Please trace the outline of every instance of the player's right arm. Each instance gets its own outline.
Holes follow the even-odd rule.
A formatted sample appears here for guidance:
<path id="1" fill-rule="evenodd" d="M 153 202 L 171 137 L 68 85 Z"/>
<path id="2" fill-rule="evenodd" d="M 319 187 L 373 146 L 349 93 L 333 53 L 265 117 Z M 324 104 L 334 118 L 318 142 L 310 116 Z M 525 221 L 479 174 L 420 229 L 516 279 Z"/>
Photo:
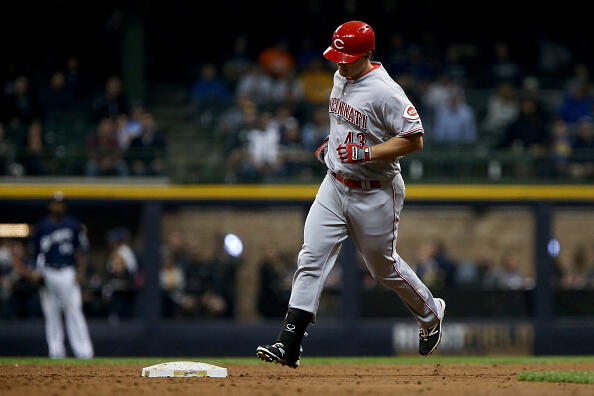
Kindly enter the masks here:
<path id="1" fill-rule="evenodd" d="M 424 130 L 418 114 L 414 107 L 405 96 L 391 93 L 385 98 L 381 102 L 380 112 L 383 114 L 385 130 L 388 136 L 392 136 L 387 140 L 372 147 L 360 144 L 352 143 L 338 145 L 337 150 L 340 158 L 342 162 L 353 163 L 358 162 L 380 160 L 387 160 L 392 161 L 407 154 L 422 150 L 423 146 L 423 136 Z"/>
<path id="2" fill-rule="evenodd" d="M 370 148 L 370 154 L 371 160 L 393 160 L 401 156 L 422 150 L 423 146 L 423 138 L 422 134 L 414 134 L 401 137 L 396 136 L 384 142 Z"/>
<path id="3" fill-rule="evenodd" d="M 386 128 L 394 136 L 384 142 L 374 146 L 370 149 L 372 160 L 393 160 L 401 156 L 422 150 L 423 146 L 423 138 L 424 130 L 418 112 L 406 96 L 398 94 L 391 94 L 384 100 L 383 111 Z"/>

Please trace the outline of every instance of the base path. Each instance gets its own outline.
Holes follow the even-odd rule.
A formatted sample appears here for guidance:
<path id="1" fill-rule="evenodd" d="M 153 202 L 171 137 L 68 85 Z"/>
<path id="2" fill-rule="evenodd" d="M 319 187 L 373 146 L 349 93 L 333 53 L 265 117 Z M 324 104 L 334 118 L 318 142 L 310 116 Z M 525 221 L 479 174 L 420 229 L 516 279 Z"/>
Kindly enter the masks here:
<path id="1" fill-rule="evenodd" d="M 594 363 L 540 364 L 366 364 L 359 365 L 343 364 L 305 364 L 297 370 L 269 364 L 239 365 L 227 365 L 229 378 L 144 378 L 140 376 L 142 365 L 28 365 L 6 364 L 0 366 L 0 395 L 110 395 L 118 394 L 169 395 L 283 395 L 320 395 L 327 396 L 332 394 L 353 395 L 407 395 L 414 394 L 448 396 L 483 395 L 594 395 L 594 385 L 519 382 L 514 375 L 522 370 L 594 370 Z"/>

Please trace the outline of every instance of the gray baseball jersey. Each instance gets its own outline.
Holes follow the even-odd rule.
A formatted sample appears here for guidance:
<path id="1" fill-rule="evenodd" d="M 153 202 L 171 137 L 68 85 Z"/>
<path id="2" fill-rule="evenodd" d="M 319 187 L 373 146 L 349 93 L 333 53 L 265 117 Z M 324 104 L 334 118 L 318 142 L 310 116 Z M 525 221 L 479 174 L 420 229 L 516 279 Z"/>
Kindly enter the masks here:
<path id="1" fill-rule="evenodd" d="M 365 75 L 356 80 L 348 80 L 337 72 L 334 76 L 334 83 L 329 102 L 330 124 L 330 136 L 328 150 L 330 154 L 325 157 L 326 164 L 330 170 L 344 177 L 352 179 L 363 179 L 392 180 L 396 174 L 400 172 L 400 165 L 398 159 L 391 161 L 372 161 L 355 164 L 344 164 L 336 154 L 336 147 L 344 143 L 358 143 L 372 146 L 383 142 L 397 136 L 401 137 L 424 132 L 420 118 L 416 110 L 402 89 L 388 74 L 381 64 L 373 63 L 374 69 Z"/>
<path id="2" fill-rule="evenodd" d="M 373 70 L 357 80 L 350 81 L 336 74 L 329 104 L 331 126 L 329 144 L 325 159 L 329 171 L 320 187 L 306 220 L 304 231 L 304 242 L 298 257 L 298 269 L 295 273 L 289 306 L 314 313 L 314 322 L 321 293 L 327 277 L 335 263 L 343 241 L 350 235 L 362 256 L 367 267 L 376 280 L 395 291 L 423 328 L 430 328 L 439 322 L 439 310 L 435 300 L 429 290 L 396 251 L 396 244 L 399 219 L 404 200 L 405 188 L 398 161 L 379 160 L 359 163 L 342 163 L 336 150 L 337 146 L 346 142 L 361 143 L 373 146 L 396 136 L 402 137 L 423 131 L 419 116 L 399 85 L 392 80 L 382 66 L 376 63 Z M 348 187 L 334 176 L 334 172 L 345 178 L 361 182 L 361 188 Z M 375 183 L 365 183 L 373 180 L 380 181 Z"/>

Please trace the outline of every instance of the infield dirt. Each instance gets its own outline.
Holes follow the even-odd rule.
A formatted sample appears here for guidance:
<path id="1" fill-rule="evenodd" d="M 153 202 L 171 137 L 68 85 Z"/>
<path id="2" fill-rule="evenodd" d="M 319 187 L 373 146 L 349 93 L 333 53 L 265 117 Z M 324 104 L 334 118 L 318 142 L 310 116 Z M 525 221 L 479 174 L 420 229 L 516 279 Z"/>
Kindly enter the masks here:
<path id="1" fill-rule="evenodd" d="M 327 365 L 306 363 L 298 369 L 291 369 L 273 365 L 227 365 L 230 377 L 221 379 L 209 378 L 141 378 L 142 365 L 0 365 L 0 395 L 119 395 L 275 395 L 283 396 L 296 395 L 407 395 L 414 394 L 448 396 L 457 395 L 594 395 L 594 385 L 538 383 L 519 382 L 514 375 L 522 370 L 594 370 L 594 363 L 542 364 L 413 364 L 371 364 L 357 365 L 343 364 Z"/>

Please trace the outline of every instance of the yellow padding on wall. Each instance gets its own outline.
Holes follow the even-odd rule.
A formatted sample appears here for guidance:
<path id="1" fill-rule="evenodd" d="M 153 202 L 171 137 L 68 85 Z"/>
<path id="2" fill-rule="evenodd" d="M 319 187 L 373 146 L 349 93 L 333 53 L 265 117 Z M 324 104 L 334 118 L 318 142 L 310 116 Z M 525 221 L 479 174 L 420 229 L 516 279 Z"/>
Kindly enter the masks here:
<path id="1" fill-rule="evenodd" d="M 319 186 L 315 185 L 137 185 L 89 184 L 0 184 L 0 199 L 26 198 L 31 199 L 49 199 L 55 191 L 62 191 L 67 198 L 106 199 L 126 199 L 143 200 L 158 199 L 173 200 L 177 199 L 202 200 L 313 200 Z M 570 201 L 575 200 L 594 201 L 594 185 L 442 185 L 412 184 L 407 186 L 406 196 L 407 200 L 433 200 L 440 201 L 463 200 L 557 200 Z"/>

